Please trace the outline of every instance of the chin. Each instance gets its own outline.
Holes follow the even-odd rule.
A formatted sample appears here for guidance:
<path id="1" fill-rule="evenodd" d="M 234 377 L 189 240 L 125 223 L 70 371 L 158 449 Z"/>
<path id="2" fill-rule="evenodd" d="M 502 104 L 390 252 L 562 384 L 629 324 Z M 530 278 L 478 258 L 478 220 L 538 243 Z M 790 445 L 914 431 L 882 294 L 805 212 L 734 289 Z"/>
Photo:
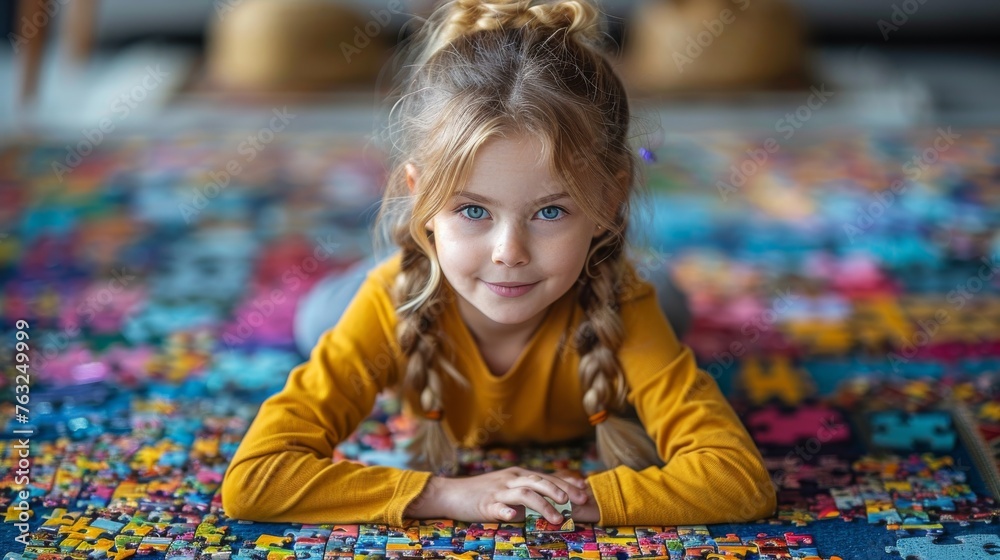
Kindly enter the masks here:
<path id="1" fill-rule="evenodd" d="M 494 308 L 485 310 L 480 309 L 480 312 L 489 319 L 496 323 L 506 325 L 517 325 L 528 321 L 534 314 L 526 314 L 522 312 L 515 312 L 509 309 L 500 309 Z"/>
<path id="2" fill-rule="evenodd" d="M 477 308 L 485 317 L 498 324 L 514 326 L 524 323 L 535 317 L 538 311 L 532 307 L 530 309 L 522 304 L 504 303 L 497 304 L 491 303 L 488 307 L 476 306 Z"/>

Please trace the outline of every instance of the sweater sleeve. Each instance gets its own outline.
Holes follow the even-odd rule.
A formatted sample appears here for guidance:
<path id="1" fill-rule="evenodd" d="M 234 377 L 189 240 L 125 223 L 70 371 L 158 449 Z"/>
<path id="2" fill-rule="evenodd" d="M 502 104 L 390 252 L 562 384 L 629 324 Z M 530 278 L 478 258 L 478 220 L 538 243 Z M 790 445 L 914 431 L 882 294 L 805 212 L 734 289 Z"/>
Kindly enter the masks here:
<path id="1" fill-rule="evenodd" d="M 422 492 L 432 473 L 332 460 L 334 448 L 351 434 L 372 409 L 378 392 L 396 383 L 399 349 L 394 336 L 395 313 L 384 287 L 370 274 L 336 326 L 324 334 L 306 362 L 292 369 L 283 390 L 264 401 L 228 467 L 222 485 L 222 503 L 227 516 L 258 521 L 313 523 L 325 522 L 403 524 L 403 513 L 408 504 Z"/>
<path id="2" fill-rule="evenodd" d="M 679 342 L 657 304 L 655 291 L 650 291 L 622 304 L 622 316 L 627 335 L 618 355 L 630 389 L 627 397 L 666 465 L 661 468 L 653 466 L 637 471 L 623 465 L 588 477 L 600 512 L 600 526 L 712 524 L 760 519 L 773 515 L 776 507 L 775 491 L 758 449 L 713 379 L 698 367 L 691 348 Z"/>

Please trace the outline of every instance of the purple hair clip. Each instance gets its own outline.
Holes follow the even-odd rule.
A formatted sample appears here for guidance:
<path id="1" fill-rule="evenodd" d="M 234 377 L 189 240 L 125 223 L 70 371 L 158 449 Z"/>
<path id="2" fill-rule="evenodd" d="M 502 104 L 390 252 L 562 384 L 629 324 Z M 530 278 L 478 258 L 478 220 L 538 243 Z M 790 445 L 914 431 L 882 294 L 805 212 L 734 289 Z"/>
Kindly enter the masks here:
<path id="1" fill-rule="evenodd" d="M 639 152 L 644 160 L 650 163 L 654 163 L 657 161 L 654 153 L 650 150 L 645 147 L 640 147 Z"/>

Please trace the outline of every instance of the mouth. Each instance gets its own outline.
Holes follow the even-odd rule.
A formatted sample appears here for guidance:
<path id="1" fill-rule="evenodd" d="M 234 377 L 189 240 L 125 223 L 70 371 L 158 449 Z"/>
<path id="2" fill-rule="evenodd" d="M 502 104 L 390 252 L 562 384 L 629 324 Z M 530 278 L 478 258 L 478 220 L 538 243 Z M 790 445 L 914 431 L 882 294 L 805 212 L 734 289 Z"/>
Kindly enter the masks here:
<path id="1" fill-rule="evenodd" d="M 518 287 L 532 285 L 538 282 L 527 283 L 511 282 L 489 282 L 483 281 L 489 284 L 496 286 L 505 287 Z"/>
<path id="2" fill-rule="evenodd" d="M 494 283 L 483 281 L 489 289 L 499 296 L 506 297 L 518 297 L 530 291 L 538 282 L 525 284 L 525 283 L 506 282 L 500 283 Z"/>

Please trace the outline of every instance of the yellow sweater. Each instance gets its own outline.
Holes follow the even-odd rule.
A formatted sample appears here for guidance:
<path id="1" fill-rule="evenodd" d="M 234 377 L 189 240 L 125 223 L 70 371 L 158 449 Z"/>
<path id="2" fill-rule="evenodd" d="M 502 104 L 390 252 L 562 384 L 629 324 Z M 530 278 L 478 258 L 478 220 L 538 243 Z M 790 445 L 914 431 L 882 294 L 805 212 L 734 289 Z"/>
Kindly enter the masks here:
<path id="1" fill-rule="evenodd" d="M 306 362 L 291 370 L 284 389 L 263 403 L 226 472 L 222 487 L 222 500 L 227 516 L 260 521 L 314 523 L 326 522 L 403 524 L 403 511 L 423 490 L 432 473 L 331 460 L 335 446 L 350 435 L 372 409 L 378 392 L 400 380 L 403 362 L 394 334 L 397 319 L 388 291 L 401 264 L 398 252 L 371 271 L 337 325 L 325 333 Z M 626 336 L 618 355 L 630 389 L 627 397 L 666 464 L 638 471 L 622 466 L 588 476 L 604 526 L 707 524 L 758 519 L 772 515 L 777 505 L 773 487 L 756 446 L 711 377 L 697 368 L 691 349 L 678 341 L 656 301 L 655 289 L 630 271 L 628 289 L 622 291 L 621 310 Z M 595 435 L 583 408 L 576 353 L 564 341 L 582 319 L 573 288 L 549 307 L 544 321 L 509 371 L 497 378 L 488 369 L 451 296 L 439 320 L 452 340 L 441 345 L 472 386 L 468 393 L 444 375 L 444 423 L 453 440 L 469 446 L 497 443 L 555 443 Z M 405 411 L 416 409 L 416 398 L 407 398 Z"/>

